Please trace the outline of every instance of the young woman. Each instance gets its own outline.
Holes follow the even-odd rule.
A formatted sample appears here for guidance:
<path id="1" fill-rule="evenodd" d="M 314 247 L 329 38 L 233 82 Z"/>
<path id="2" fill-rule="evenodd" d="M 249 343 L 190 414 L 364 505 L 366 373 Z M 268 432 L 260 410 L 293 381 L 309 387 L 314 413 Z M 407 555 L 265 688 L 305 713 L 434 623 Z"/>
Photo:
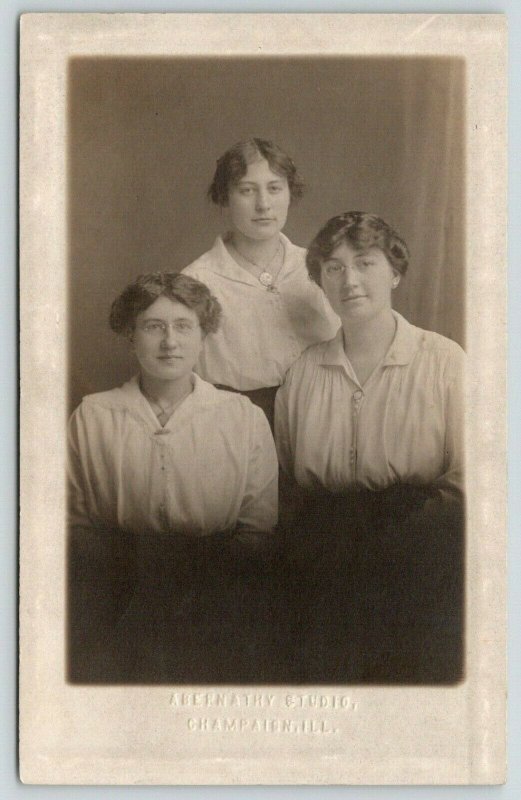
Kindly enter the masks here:
<path id="1" fill-rule="evenodd" d="M 350 212 L 330 220 L 310 245 L 307 261 L 311 277 L 322 289 L 343 323 L 334 339 L 311 347 L 291 369 L 277 399 L 277 443 L 281 462 L 305 489 L 323 488 L 332 493 L 354 487 L 380 490 L 399 483 L 431 488 L 439 497 L 458 499 L 462 490 L 462 385 L 464 353 L 456 343 L 436 333 L 414 327 L 392 309 L 392 294 L 408 268 L 408 250 L 402 239 L 381 219 L 366 213 Z"/>
<path id="2" fill-rule="evenodd" d="M 238 565 L 266 544 L 277 521 L 277 456 L 269 427 L 263 412 L 239 394 L 219 391 L 192 372 L 206 337 L 219 328 L 220 306 L 206 286 L 185 274 L 153 273 L 139 277 L 113 303 L 109 322 L 115 332 L 127 338 L 138 363 L 138 373 L 121 387 L 85 397 L 69 422 L 70 460 L 70 531 L 73 559 L 79 574 L 76 588 L 83 584 L 90 564 L 92 583 L 101 586 L 103 573 L 109 582 L 115 564 L 135 565 L 137 575 L 132 599 L 120 620 L 112 618 L 106 638 L 98 648 L 98 677 L 124 680 L 197 679 L 223 677 L 228 666 L 241 670 L 226 649 L 240 649 L 233 633 L 242 630 L 244 641 L 254 651 L 259 638 L 253 638 L 248 615 L 256 605 L 253 594 L 239 580 Z"/>
<path id="3" fill-rule="evenodd" d="M 212 248 L 186 268 L 183 272 L 206 283 L 222 305 L 223 319 L 219 331 L 206 338 L 197 369 L 202 378 L 220 387 L 244 393 L 264 410 L 272 424 L 274 398 L 288 368 L 308 345 L 333 337 L 340 324 L 323 293 L 309 278 L 305 265 L 305 250 L 291 243 L 282 233 L 291 203 L 302 195 L 303 185 L 292 159 L 271 141 L 254 138 L 235 145 L 220 158 L 208 193 L 211 200 L 226 212 L 227 231 L 216 240 Z"/>
<path id="4" fill-rule="evenodd" d="M 294 548 L 309 555 L 306 568 L 316 583 L 309 619 L 314 620 L 316 637 L 327 636 L 331 679 L 342 678 L 353 669 L 358 678 L 397 680 L 455 680 L 460 676 L 462 611 L 463 395 L 464 355 L 458 344 L 436 333 L 416 328 L 392 309 L 392 295 L 406 271 L 410 254 L 403 239 L 381 218 L 362 212 L 348 212 L 329 220 L 310 245 L 306 261 L 312 279 L 320 286 L 343 323 L 335 338 L 309 348 L 291 368 L 277 396 L 275 429 L 279 460 L 302 492 Z M 329 611 L 335 608 L 335 624 Z M 324 655 L 318 644 L 314 652 Z"/>

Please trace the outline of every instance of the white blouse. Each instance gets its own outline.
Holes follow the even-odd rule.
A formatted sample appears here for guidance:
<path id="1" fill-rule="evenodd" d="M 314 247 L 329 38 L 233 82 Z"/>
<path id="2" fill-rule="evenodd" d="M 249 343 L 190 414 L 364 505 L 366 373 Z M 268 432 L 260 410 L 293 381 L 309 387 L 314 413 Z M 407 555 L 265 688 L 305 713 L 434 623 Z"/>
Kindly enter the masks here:
<path id="1" fill-rule="evenodd" d="M 397 324 L 395 337 L 385 357 L 362 387 L 359 383 L 343 348 L 342 328 L 333 340 L 309 348 L 289 371 L 284 384 L 277 394 L 275 408 L 275 435 L 280 462 L 285 470 L 305 489 L 314 490 L 323 487 L 332 492 L 355 486 L 380 489 L 399 482 L 420 485 L 433 485 L 449 496 L 463 490 L 463 401 L 464 353 L 456 343 L 438 334 L 420 329 L 408 323 L 401 315 L 393 311 Z"/>
<path id="2" fill-rule="evenodd" d="M 194 535 L 203 535 L 237 528 L 253 531 L 269 531 L 277 523 L 277 498 L 278 466 L 274 442 L 264 413 L 241 395 L 218 390 L 194 375 L 194 390 L 177 408 L 164 428 L 160 426 L 154 413 L 139 388 L 137 377 L 114 390 L 86 396 L 71 417 L 69 425 L 70 458 L 71 524 L 75 526 L 115 526 L 131 532 L 182 532 Z"/>
<path id="3" fill-rule="evenodd" d="M 206 284 L 222 305 L 223 316 L 219 332 L 206 336 L 202 353 L 196 370 L 205 380 L 244 391 L 280 385 L 288 368 L 309 345 L 332 338 L 341 322 L 331 308 L 323 292 L 310 278 L 305 265 L 305 250 L 292 244 L 287 237 L 280 235 L 284 248 L 284 262 L 275 283 L 276 291 L 268 291 L 249 272 L 238 265 L 228 252 L 221 237 L 217 238 L 212 248 L 182 271 Z"/>

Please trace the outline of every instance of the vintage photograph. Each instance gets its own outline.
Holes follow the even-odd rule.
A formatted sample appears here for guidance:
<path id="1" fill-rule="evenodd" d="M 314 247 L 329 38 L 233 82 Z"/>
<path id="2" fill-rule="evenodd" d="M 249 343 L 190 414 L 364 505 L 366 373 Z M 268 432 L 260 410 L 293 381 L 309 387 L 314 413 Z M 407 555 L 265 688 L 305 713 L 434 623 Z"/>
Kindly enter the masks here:
<path id="1" fill-rule="evenodd" d="M 34 480 L 34 503 L 24 503 L 27 532 L 39 507 L 50 538 L 22 538 L 22 561 L 36 570 L 23 572 L 53 624 L 52 658 L 63 710 L 58 731 L 78 730 L 88 715 L 88 739 L 71 782 L 122 781 L 118 751 L 131 758 L 133 775 L 193 783 L 182 759 L 210 759 L 211 783 L 240 774 L 254 781 L 273 776 L 274 736 L 288 757 L 303 736 L 306 751 L 334 761 L 318 770 L 327 782 L 472 778 L 470 729 L 455 736 L 469 712 L 490 655 L 476 646 L 499 624 L 501 578 L 483 578 L 487 554 L 501 552 L 501 505 L 493 529 L 492 504 L 502 493 L 501 470 L 485 473 L 490 421 L 486 351 L 502 342 L 491 302 L 481 314 L 483 273 L 477 273 L 476 247 L 490 245 L 476 185 L 484 149 L 472 136 L 491 138 L 479 115 L 487 108 L 476 99 L 476 66 L 442 16 L 447 46 L 388 46 L 392 22 L 373 16 L 382 44 L 372 46 L 366 19 L 355 17 L 362 46 L 336 46 L 330 16 L 300 15 L 300 44 L 283 47 L 281 20 L 266 16 L 278 42 L 271 53 L 254 47 L 254 31 L 264 42 L 260 15 L 249 35 L 244 14 L 227 18 L 245 32 L 245 45 L 218 48 L 214 41 L 228 42 L 224 19 L 167 17 L 148 16 L 44 15 L 46 22 L 29 17 L 25 37 L 42 51 L 40 63 L 26 50 L 22 147 L 22 201 L 41 227 L 25 226 L 24 314 L 37 299 L 28 271 L 44 251 L 56 254 L 60 266 L 42 293 L 56 343 L 50 360 L 25 346 L 38 375 L 56 386 L 55 399 L 25 423 L 25 432 L 41 430 L 39 464 L 47 441 L 49 473 Z M 387 774 L 374 753 L 357 762 L 354 732 L 380 749 L 379 707 L 396 731 L 395 764 Z M 166 714 L 171 714 L 179 762 L 156 769 L 136 723 L 164 732 L 150 753 L 167 752 Z M 48 96 L 37 63 L 52 64 L 52 37 L 63 49 L 53 86 L 59 114 L 45 118 Z M 40 675 L 42 629 L 21 647 L 31 675 Z M 92 766 L 91 753 L 102 748 L 106 733 L 119 729 L 107 752 L 107 772 Z M 305 760 L 295 762 L 281 782 L 310 777 Z M 404 16 L 405 43 L 429 27 Z M 43 586 L 46 558 L 56 579 L 54 600 Z M 314 24 L 322 46 L 301 46 Z M 66 774 L 40 765 L 37 756 L 30 774 Z M 237 737 L 244 733 L 252 748 L 245 762 Z M 227 769 L 211 761 L 223 749 L 231 760 Z M 468 20 L 472 59 L 479 37 Z M 97 723 L 88 712 L 90 702 L 104 711 Z M 491 26 L 489 47 L 496 53 L 499 35 Z M 39 142 L 37 163 L 30 154 L 31 135 Z M 26 459 L 25 486 L 36 468 Z M 204 29 L 208 46 L 193 45 Z M 459 744 L 450 757 L 445 750 L 455 737 Z M 137 44 L 142 26 L 148 45 Z M 345 765 L 348 752 L 359 766 Z"/>
<path id="2" fill-rule="evenodd" d="M 457 58 L 341 58 L 71 59 L 68 76 L 69 140 L 69 328 L 70 446 L 69 678 L 79 682 L 455 683 L 463 677 L 464 501 L 463 405 L 465 305 L 464 61 Z"/>

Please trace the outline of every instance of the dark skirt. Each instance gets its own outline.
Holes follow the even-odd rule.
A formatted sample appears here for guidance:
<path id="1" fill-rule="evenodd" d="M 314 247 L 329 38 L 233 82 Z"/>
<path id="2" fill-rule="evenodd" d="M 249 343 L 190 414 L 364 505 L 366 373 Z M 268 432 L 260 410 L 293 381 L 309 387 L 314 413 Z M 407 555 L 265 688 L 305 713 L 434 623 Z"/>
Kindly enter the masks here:
<path id="1" fill-rule="evenodd" d="M 462 679 L 464 667 L 464 508 L 444 505 L 429 489 L 401 485 L 379 492 L 360 491 L 343 495 L 307 494 L 282 484 L 281 525 L 263 555 L 247 554 L 229 532 L 199 539 L 177 536 L 131 536 L 115 530 L 104 535 L 105 551 L 84 553 L 80 540 L 69 553 L 69 680 L 82 683 L 325 684 L 452 684 Z"/>
<path id="2" fill-rule="evenodd" d="M 284 642 L 278 640 L 277 612 L 281 606 L 278 561 L 270 549 L 258 555 L 245 551 L 229 533 L 197 538 L 153 535 L 131 537 L 120 532 L 112 532 L 121 542 L 111 549 L 124 555 L 112 558 L 111 574 L 103 579 L 99 572 L 82 591 L 77 582 L 70 591 L 74 612 L 70 620 L 71 644 L 69 678 L 75 682 L 116 683 L 271 683 L 280 679 L 284 671 L 281 661 L 287 631 L 281 631 Z M 125 568 L 119 571 L 114 565 L 125 560 Z"/>
<path id="3" fill-rule="evenodd" d="M 307 683 L 455 683 L 463 677 L 464 591 L 464 516 L 462 506 L 446 505 L 428 488 L 399 485 L 380 492 L 360 491 L 343 495 L 321 494 L 301 495 L 294 507 L 292 523 L 287 525 L 285 538 L 287 603 L 292 617 L 293 681 Z"/>

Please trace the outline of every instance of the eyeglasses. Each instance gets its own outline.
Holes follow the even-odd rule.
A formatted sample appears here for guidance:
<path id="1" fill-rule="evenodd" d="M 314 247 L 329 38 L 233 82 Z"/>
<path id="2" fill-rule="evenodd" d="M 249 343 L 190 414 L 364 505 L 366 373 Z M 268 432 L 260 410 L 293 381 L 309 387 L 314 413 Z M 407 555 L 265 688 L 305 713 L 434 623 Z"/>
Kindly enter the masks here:
<path id="1" fill-rule="evenodd" d="M 333 260 L 323 264 L 323 268 L 327 276 L 331 278 L 336 278 L 344 275 L 349 267 L 341 261 Z M 365 258 L 358 258 L 353 267 L 356 271 L 362 273 L 370 267 L 375 262 L 369 257 Z"/>
<path id="2" fill-rule="evenodd" d="M 138 328 L 148 335 L 158 338 L 164 338 L 167 334 L 170 327 L 176 333 L 187 335 L 194 331 L 198 326 L 190 321 L 186 320 L 180 320 L 170 323 L 158 320 L 152 320 L 141 324 Z"/>
<path id="3" fill-rule="evenodd" d="M 323 268 L 327 276 L 331 278 L 339 277 L 346 272 L 346 265 L 341 263 L 333 262 L 334 263 L 329 263 L 323 266 Z"/>

